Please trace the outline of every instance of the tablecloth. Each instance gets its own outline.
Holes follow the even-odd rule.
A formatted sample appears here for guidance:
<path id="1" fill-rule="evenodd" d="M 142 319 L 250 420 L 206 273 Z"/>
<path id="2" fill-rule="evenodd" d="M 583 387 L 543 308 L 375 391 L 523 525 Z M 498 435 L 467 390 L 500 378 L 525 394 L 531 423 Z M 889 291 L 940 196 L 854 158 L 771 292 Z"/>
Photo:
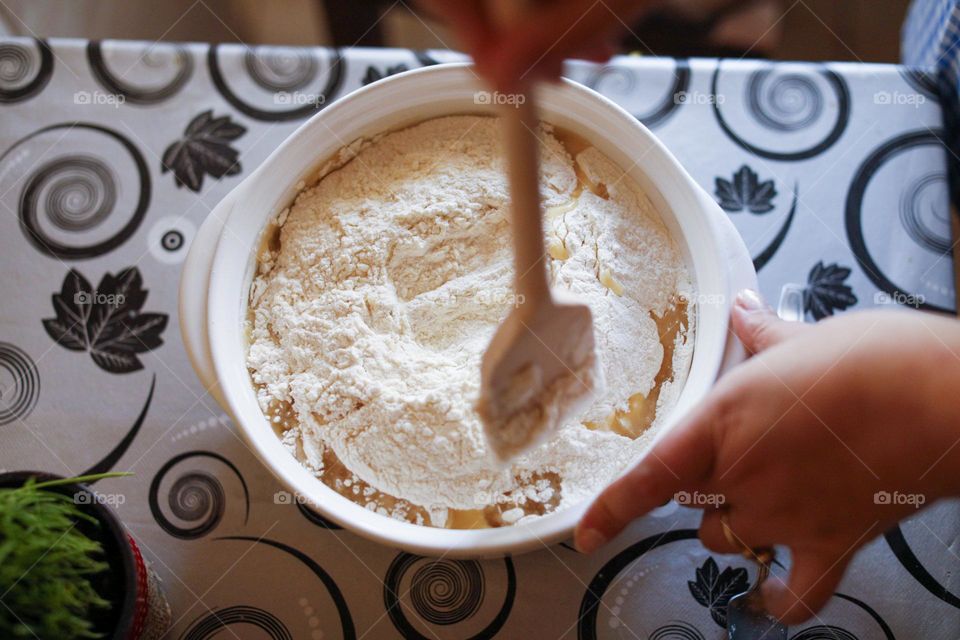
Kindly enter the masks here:
<path id="1" fill-rule="evenodd" d="M 0 41 L 0 242 L 0 467 L 70 473 L 130 469 L 136 476 L 96 483 L 101 499 L 113 505 L 160 576 L 175 612 L 170 638 L 723 638 L 726 599 L 744 589 L 754 570 L 742 559 L 708 553 L 696 540 L 699 512 L 671 503 L 637 522 L 600 553 L 584 557 L 564 543 L 518 557 L 483 561 L 429 560 L 380 546 L 340 529 L 286 494 L 243 443 L 230 421 L 197 381 L 182 346 L 177 320 L 178 270 L 198 226 L 211 209 L 305 119 L 354 88 L 406 69 L 462 58 L 456 53 L 391 49 L 314 49 L 12 39 Z M 955 308 L 941 116 L 932 83 L 925 73 L 884 65 L 766 63 L 757 61 L 621 57 L 606 65 L 570 62 L 565 74 L 615 100 L 651 128 L 728 213 L 751 249 L 764 295 L 775 302 L 786 283 L 801 291 L 807 321 L 879 304 L 950 310 Z M 948 502 L 920 512 L 860 551 L 834 597 L 818 617 L 790 631 L 791 638 L 960 638 L 960 522 L 957 503 Z M 90 331 L 72 332 L 63 321 L 72 308 L 86 308 L 95 319 Z M 106 311 L 119 294 L 132 336 L 119 331 Z"/>

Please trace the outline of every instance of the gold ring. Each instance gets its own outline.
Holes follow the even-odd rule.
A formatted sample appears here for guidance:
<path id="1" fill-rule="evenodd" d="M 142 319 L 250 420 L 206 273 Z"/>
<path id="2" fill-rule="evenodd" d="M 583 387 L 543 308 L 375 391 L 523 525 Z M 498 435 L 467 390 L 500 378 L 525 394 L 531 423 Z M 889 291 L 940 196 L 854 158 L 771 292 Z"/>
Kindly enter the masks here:
<path id="1" fill-rule="evenodd" d="M 763 565 L 768 565 L 774 560 L 775 554 L 773 548 L 767 547 L 754 548 L 747 545 L 735 534 L 730 526 L 728 519 L 729 512 L 725 510 L 721 514 L 720 519 L 724 536 L 726 540 L 732 547 L 739 548 L 742 555 L 746 558 L 757 562 Z"/>

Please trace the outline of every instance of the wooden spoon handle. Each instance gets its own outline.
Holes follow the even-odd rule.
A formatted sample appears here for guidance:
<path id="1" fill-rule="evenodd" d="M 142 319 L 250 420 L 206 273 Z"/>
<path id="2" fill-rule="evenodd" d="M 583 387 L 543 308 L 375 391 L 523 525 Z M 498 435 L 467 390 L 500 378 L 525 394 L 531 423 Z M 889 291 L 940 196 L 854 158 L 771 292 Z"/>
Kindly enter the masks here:
<path id="1" fill-rule="evenodd" d="M 527 90 L 505 98 L 500 105 L 511 205 L 511 218 L 514 247 L 515 275 L 515 290 L 523 297 L 522 303 L 532 310 L 538 304 L 550 300 L 545 265 L 545 249 L 543 240 L 542 213 L 539 194 L 538 117 L 532 91 Z M 518 22 L 529 5 L 528 0 L 488 0 L 487 6 L 491 20 L 499 29 L 506 29 Z"/>
<path id="2" fill-rule="evenodd" d="M 524 101 L 515 105 L 505 105 L 501 107 L 504 141 L 508 170 L 515 268 L 515 286 L 517 293 L 523 296 L 523 304 L 536 304 L 549 300 L 549 290 L 545 268 L 545 252 L 539 189 L 538 166 L 537 112 L 529 94 L 522 94 L 516 98 Z"/>

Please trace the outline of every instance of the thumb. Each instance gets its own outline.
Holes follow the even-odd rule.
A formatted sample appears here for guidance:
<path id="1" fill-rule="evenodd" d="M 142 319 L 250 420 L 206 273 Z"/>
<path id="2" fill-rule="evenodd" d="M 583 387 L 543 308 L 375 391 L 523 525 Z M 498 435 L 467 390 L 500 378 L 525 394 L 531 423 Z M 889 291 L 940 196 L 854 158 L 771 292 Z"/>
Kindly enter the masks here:
<path id="1" fill-rule="evenodd" d="M 762 585 L 761 589 L 766 610 L 787 625 L 799 624 L 812 616 L 823 607 L 832 596 L 843 575 L 849 560 L 842 557 L 836 558 L 831 555 L 808 551 L 795 551 L 788 581 L 785 585 L 780 579 L 772 576 Z"/>
<path id="2" fill-rule="evenodd" d="M 801 332 L 807 328 L 803 323 L 785 321 L 780 319 L 773 310 L 755 290 L 743 289 L 738 294 L 731 311 L 731 319 L 732 329 L 749 353 L 756 354 L 788 338 Z"/>

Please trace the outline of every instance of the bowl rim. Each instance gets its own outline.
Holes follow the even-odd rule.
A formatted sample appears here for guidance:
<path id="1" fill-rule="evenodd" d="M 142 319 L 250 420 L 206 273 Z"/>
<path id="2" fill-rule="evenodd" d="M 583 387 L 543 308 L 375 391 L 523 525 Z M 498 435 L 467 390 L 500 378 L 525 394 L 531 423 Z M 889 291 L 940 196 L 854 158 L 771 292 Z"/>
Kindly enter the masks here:
<path id="1" fill-rule="evenodd" d="M 567 539 L 591 500 L 585 500 L 533 521 L 502 528 L 463 530 L 434 528 L 399 521 L 372 512 L 333 491 L 307 470 L 283 445 L 258 407 L 253 416 L 235 385 L 221 384 L 220 392 L 245 441 L 264 464 L 296 497 L 346 529 L 381 543 L 425 555 L 446 555 L 450 557 L 482 557 L 521 553 Z M 278 148 L 231 193 L 234 205 L 227 214 L 223 227 L 231 232 L 219 234 L 212 258 L 206 304 L 208 338 L 215 377 L 222 383 L 233 378 L 239 361 L 250 395 L 253 388 L 245 367 L 246 343 L 237 355 L 236 345 L 226 344 L 226 332 L 218 329 L 235 320 L 238 328 L 244 321 L 248 298 L 251 266 L 257 256 L 247 254 L 239 308 L 223 297 L 226 286 L 237 279 L 237 247 L 230 247 L 238 233 L 247 238 L 251 232 L 236 222 L 242 218 L 243 204 L 252 190 L 262 187 L 281 164 L 283 153 L 313 135 L 311 130 L 355 108 L 356 103 L 370 102 L 405 85 L 425 84 L 429 80 L 463 84 L 472 93 L 479 86 L 469 74 L 476 76 L 469 63 L 451 63 L 402 72 L 361 88 L 335 101 L 295 130 Z M 716 226 L 716 213 L 722 214 L 714 201 L 704 193 L 661 142 L 634 117 L 601 94 L 565 78 L 540 90 L 543 105 L 553 100 L 590 100 L 597 114 L 618 121 L 630 130 L 634 141 L 642 141 L 647 148 L 642 156 L 653 156 L 644 166 L 655 160 L 670 179 L 676 192 L 667 200 L 686 201 L 709 226 Z M 690 372 L 698 362 L 704 371 L 703 380 L 692 381 L 689 374 L 676 402 L 653 438 L 654 442 L 673 428 L 680 418 L 682 406 L 692 407 L 706 392 L 718 375 L 726 350 L 726 320 L 730 303 L 722 302 L 723 327 L 709 328 L 723 338 L 713 350 L 701 346 L 700 338 L 708 328 L 701 322 L 702 310 L 697 304 L 697 326 Z M 730 293 L 730 278 L 720 250 L 715 248 L 712 255 L 688 256 L 702 265 L 710 262 L 723 293 Z M 256 239 L 279 209 L 269 209 L 248 216 L 259 217 Z M 308 167 L 300 175 L 311 175 L 329 154 L 318 154 L 316 166 Z M 290 175 L 274 181 L 297 183 L 301 178 Z M 659 217 L 677 216 L 674 206 L 667 214 L 657 206 Z M 347 144 L 371 134 L 346 135 Z M 639 159 L 626 173 L 639 171 Z M 685 236 L 676 240 L 684 246 L 689 239 Z M 696 292 L 703 292 L 695 274 Z M 718 235 L 715 229 L 706 232 L 709 237 Z"/>

